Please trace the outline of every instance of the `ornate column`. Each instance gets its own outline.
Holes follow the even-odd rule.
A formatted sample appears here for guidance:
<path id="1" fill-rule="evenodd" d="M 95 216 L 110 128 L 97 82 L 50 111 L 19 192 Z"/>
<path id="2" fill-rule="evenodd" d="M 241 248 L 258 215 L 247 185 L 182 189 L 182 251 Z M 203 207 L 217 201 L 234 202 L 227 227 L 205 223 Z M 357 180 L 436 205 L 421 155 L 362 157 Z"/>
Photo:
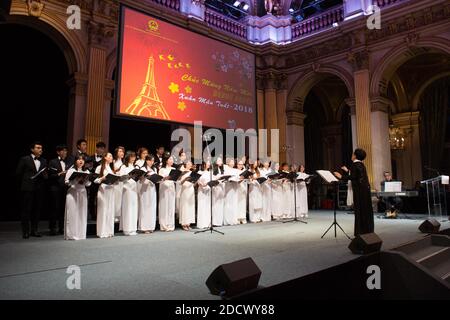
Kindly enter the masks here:
<path id="1" fill-rule="evenodd" d="M 370 91 L 369 54 L 364 50 L 354 53 L 350 53 L 347 58 L 350 63 L 352 64 L 354 72 L 355 94 L 356 127 L 357 135 L 357 146 L 364 149 L 368 155 L 364 161 L 372 188 L 374 187 L 372 140 L 371 133 L 371 105 L 369 97 Z"/>
<path id="2" fill-rule="evenodd" d="M 403 113 L 392 115 L 392 121 L 394 126 L 404 129 L 407 134 L 405 144 L 405 150 L 394 150 L 392 156 L 396 161 L 397 165 L 397 179 L 402 181 L 405 186 L 409 188 L 414 187 L 416 181 L 422 180 L 422 168 L 419 131 L 419 111 L 413 112 Z"/>
<path id="3" fill-rule="evenodd" d="M 286 150 L 282 147 L 286 145 L 286 124 L 287 120 L 286 117 L 287 91 L 287 76 L 283 74 L 283 75 L 278 76 L 277 87 L 278 89 L 276 94 L 277 118 L 277 126 L 279 130 L 279 144 L 280 148 L 279 153 L 279 161 L 284 162 L 287 160 L 286 155 Z"/>
<path id="4" fill-rule="evenodd" d="M 115 88 L 115 82 L 112 80 L 105 80 L 105 88 L 104 105 L 103 112 L 102 133 L 103 141 L 108 147 L 109 143 L 109 138 L 110 120 L 112 109 L 113 92 Z M 112 146 L 113 148 L 116 146 Z"/>
<path id="5" fill-rule="evenodd" d="M 386 98 L 380 97 L 371 98 L 372 107 L 371 108 L 371 126 L 372 148 L 373 170 L 373 176 L 374 188 L 378 190 L 381 188 L 380 184 L 383 179 L 383 172 L 387 171 L 391 172 L 391 153 L 389 139 L 389 109 L 392 102 Z"/>
<path id="6" fill-rule="evenodd" d="M 258 129 L 264 129 L 265 127 L 265 123 L 264 118 L 265 120 L 264 107 L 264 80 L 262 76 L 257 76 L 256 79 L 256 83 L 257 93 L 256 91 L 257 97 L 257 125 Z"/>
<path id="7" fill-rule="evenodd" d="M 295 110 L 288 110 L 286 113 L 287 120 L 286 135 L 286 145 L 287 145 L 293 148 L 286 153 L 288 163 L 303 164 L 305 163 L 305 157 L 304 134 L 304 120 L 306 116 L 305 114 L 299 111 Z"/>
<path id="8" fill-rule="evenodd" d="M 88 76 L 87 99 L 87 104 L 85 128 L 85 137 L 88 142 L 88 153 L 95 153 L 95 146 L 96 142 L 106 139 L 105 133 L 109 132 L 109 114 L 105 116 L 105 96 L 106 60 L 107 54 L 105 44 L 105 39 L 112 36 L 111 31 L 102 24 L 92 21 L 88 24 L 89 36 L 89 59 Z"/>
<path id="9" fill-rule="evenodd" d="M 87 74 L 79 73 L 77 72 L 71 76 L 67 83 L 70 88 L 69 98 L 69 102 L 68 123 L 67 144 L 69 148 L 71 153 L 76 149 L 76 141 L 79 139 L 84 137 L 84 132 L 85 128 L 84 126 L 86 117 L 87 89 L 87 84 L 88 78 Z"/>
<path id="10" fill-rule="evenodd" d="M 347 104 L 350 108 L 351 120 L 352 141 L 352 148 L 353 150 L 356 149 L 357 145 L 357 134 L 356 115 L 356 103 L 354 98 L 349 98 L 345 100 Z"/>
<path id="11" fill-rule="evenodd" d="M 267 134 L 268 138 L 267 145 L 267 149 L 270 155 L 271 145 L 270 137 L 271 135 L 271 129 L 278 129 L 277 105 L 276 82 L 276 78 L 274 74 L 271 73 L 266 76 L 265 80 L 264 101 L 264 117 L 265 129 L 267 129 Z"/>

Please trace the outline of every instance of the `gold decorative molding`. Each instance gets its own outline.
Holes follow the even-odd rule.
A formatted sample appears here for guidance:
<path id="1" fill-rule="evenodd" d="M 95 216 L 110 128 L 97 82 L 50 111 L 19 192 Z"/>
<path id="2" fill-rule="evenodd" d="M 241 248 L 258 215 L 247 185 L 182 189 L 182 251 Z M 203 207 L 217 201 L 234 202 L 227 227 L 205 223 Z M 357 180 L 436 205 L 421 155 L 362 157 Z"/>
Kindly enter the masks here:
<path id="1" fill-rule="evenodd" d="M 44 4 L 40 1 L 42 0 L 27 0 L 26 3 L 27 4 L 28 14 L 31 16 L 39 18 L 41 15 L 44 8 Z"/>

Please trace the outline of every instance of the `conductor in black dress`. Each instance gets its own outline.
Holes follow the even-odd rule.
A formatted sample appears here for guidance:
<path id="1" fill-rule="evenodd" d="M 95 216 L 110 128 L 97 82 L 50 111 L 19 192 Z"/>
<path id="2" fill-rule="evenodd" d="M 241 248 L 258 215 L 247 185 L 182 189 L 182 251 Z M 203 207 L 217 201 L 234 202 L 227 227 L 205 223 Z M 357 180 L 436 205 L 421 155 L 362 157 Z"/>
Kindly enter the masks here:
<path id="1" fill-rule="evenodd" d="M 19 161 L 16 171 L 16 175 L 19 188 L 21 203 L 21 218 L 23 237 L 25 239 L 29 238 L 30 235 L 36 237 L 42 237 L 38 232 L 39 217 L 45 195 L 45 191 L 47 176 L 46 167 L 47 169 L 47 161 L 41 157 L 43 151 L 42 144 L 38 142 L 34 142 L 30 147 L 31 154 L 23 157 Z"/>
<path id="2" fill-rule="evenodd" d="M 353 192 L 354 210 L 355 217 L 354 232 L 355 236 L 362 234 L 370 233 L 374 232 L 374 219 L 372 206 L 370 185 L 365 165 L 362 161 L 366 158 L 366 152 L 362 149 L 355 149 L 352 155 L 352 164 L 349 169 L 344 166 L 340 169 L 344 170 L 344 174 L 340 174 L 339 172 L 334 172 L 334 175 L 338 178 L 344 181 L 351 180 Z"/>

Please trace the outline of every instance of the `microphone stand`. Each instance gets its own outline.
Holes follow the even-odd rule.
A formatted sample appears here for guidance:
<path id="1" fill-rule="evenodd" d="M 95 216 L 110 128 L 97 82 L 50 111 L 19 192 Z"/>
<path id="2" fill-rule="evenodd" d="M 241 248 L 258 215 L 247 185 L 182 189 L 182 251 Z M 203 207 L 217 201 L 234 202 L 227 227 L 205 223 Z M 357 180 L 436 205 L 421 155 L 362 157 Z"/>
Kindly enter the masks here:
<path id="1" fill-rule="evenodd" d="M 307 224 L 307 221 L 302 220 L 297 218 L 296 201 L 296 195 L 297 181 L 296 176 L 294 179 L 293 177 L 294 187 L 294 217 L 293 219 L 287 220 L 282 221 L 282 223 L 299 222 L 306 224 Z"/>
<path id="2" fill-rule="evenodd" d="M 211 233 L 215 232 L 224 235 L 224 233 L 215 229 L 213 226 L 213 199 L 212 201 L 213 195 L 213 186 L 211 186 L 210 189 L 210 227 L 205 229 L 194 232 L 194 234 L 202 233 L 205 232 L 210 231 Z M 206 144 L 207 151 L 210 157 L 210 169 L 209 167 L 210 175 L 210 181 L 214 180 L 213 179 L 213 166 L 212 159 L 210 151 L 209 146 L 210 145 Z M 205 135 L 205 139 L 206 141 L 206 137 Z"/>

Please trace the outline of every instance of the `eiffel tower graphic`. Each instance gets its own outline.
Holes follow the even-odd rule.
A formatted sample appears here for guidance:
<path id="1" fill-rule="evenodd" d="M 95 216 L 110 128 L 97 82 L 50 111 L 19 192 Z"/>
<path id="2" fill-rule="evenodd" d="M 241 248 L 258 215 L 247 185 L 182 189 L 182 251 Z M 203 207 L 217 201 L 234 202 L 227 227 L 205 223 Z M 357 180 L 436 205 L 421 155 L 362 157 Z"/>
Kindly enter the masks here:
<path id="1" fill-rule="evenodd" d="M 160 118 L 170 120 L 170 118 L 164 107 L 162 102 L 159 98 L 157 93 L 157 89 L 155 84 L 154 69 L 154 60 L 153 56 L 150 56 L 149 59 L 147 72 L 145 81 L 139 94 L 130 105 L 126 110 L 126 113 L 133 115 L 138 115 L 138 116 L 146 114 L 151 117 Z"/>

